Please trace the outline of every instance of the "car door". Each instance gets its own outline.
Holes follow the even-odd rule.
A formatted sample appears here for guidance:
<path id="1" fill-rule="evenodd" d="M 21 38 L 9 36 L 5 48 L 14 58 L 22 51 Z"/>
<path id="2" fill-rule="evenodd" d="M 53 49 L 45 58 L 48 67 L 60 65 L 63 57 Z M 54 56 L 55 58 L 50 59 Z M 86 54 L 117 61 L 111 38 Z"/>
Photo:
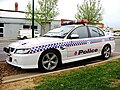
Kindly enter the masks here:
<path id="1" fill-rule="evenodd" d="M 81 57 L 81 59 L 84 58 L 86 55 L 87 57 L 89 53 L 87 52 L 90 47 L 89 45 L 90 43 L 88 39 L 89 39 L 89 35 L 88 30 L 86 26 L 80 26 L 78 27 L 72 31 L 68 37 L 68 38 L 71 42 L 71 44 L 68 48 L 67 50 L 68 52 L 67 56 L 69 61 L 75 61 L 80 60 Z"/>
<path id="2" fill-rule="evenodd" d="M 105 42 L 105 40 L 104 36 L 105 36 L 103 31 L 100 29 L 96 27 L 92 26 L 88 26 L 89 31 L 90 35 L 91 38 L 89 39 L 90 43 L 90 48 L 94 49 L 92 48 L 97 49 L 97 52 L 93 53 L 90 54 L 96 56 L 97 56 L 101 54 L 101 51 Z"/>

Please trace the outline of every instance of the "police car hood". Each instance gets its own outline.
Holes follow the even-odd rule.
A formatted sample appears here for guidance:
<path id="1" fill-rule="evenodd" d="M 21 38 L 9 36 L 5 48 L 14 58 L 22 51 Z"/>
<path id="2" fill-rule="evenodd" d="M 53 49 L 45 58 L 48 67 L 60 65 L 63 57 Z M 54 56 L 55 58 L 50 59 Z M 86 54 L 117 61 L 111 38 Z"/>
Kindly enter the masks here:
<path id="1" fill-rule="evenodd" d="M 57 38 L 45 37 L 39 37 L 41 38 L 37 38 L 22 40 L 20 40 L 16 42 L 10 44 L 9 47 L 18 48 L 30 48 L 35 46 L 44 45 L 56 42 L 60 42 L 63 40 L 61 38 Z"/>

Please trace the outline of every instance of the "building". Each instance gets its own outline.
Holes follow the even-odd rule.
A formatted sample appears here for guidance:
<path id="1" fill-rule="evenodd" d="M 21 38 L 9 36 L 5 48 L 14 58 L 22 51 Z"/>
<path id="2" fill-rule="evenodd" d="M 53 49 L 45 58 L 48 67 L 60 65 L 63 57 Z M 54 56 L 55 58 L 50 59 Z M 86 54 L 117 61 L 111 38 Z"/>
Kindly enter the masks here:
<path id="1" fill-rule="evenodd" d="M 8 10 L 0 9 L 0 37 L 11 38 L 17 38 L 17 36 L 19 29 L 31 29 L 32 23 L 32 21 L 28 20 L 25 19 L 25 12 L 21 11 L 18 11 L 18 4 L 19 3 L 15 2 L 15 10 Z M 53 22 L 49 23 L 47 23 L 45 31 L 41 30 L 41 25 L 39 25 L 39 24 L 35 22 L 34 25 L 34 29 L 37 29 L 40 33 L 42 35 L 48 31 L 48 30 L 61 26 L 61 21 L 59 20 L 54 20 Z"/>
<path id="2" fill-rule="evenodd" d="M 7 17 L 0 17 L 0 37 L 11 38 L 17 38 L 17 36 L 19 29 L 31 29 L 32 23 L 31 21 L 24 19 L 26 18 L 21 18 Z M 46 29 L 46 31 L 42 31 L 41 28 L 41 26 L 37 23 L 34 24 L 34 29 L 36 29 L 42 34 L 46 33 L 48 30 L 55 28 L 60 26 L 61 24 L 60 20 L 55 20 L 52 22 L 47 24 Z"/>
<path id="3" fill-rule="evenodd" d="M 30 28 L 31 22 L 26 20 L 22 18 L 16 18 L 4 17 L 0 17 L 0 37 L 11 38 L 16 38 L 18 33 L 18 30 L 21 29 Z M 36 23 L 35 26 L 36 30 L 38 28 L 39 30 L 39 27 Z"/>

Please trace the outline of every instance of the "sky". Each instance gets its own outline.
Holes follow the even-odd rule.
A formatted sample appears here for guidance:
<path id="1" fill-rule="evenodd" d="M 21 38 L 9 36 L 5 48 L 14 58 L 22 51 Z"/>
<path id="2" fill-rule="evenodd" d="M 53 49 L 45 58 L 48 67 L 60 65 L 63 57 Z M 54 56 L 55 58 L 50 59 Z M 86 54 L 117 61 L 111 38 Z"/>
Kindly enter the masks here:
<path id="1" fill-rule="evenodd" d="M 120 28 L 120 0 L 101 0 L 101 3 L 104 10 L 103 17 L 103 21 L 102 21 L 105 25 L 107 27 L 116 28 Z M 80 5 L 82 4 L 84 0 L 59 0 L 58 3 L 59 15 L 54 19 L 58 20 L 63 19 L 68 19 L 75 20 L 75 15 L 77 12 L 77 4 L 81 4 Z M 19 6 L 18 10 L 21 11 L 25 11 L 26 9 L 26 7 L 28 3 L 28 1 L 32 2 L 32 0 L 0 0 L 0 9 L 3 9 L 14 10 L 14 6 L 15 2 L 18 2 L 18 6 Z M 0 17 L 1 15 L 8 16 L 8 13 L 2 12 L 0 12 Z M 19 15 L 17 14 L 15 15 L 14 13 L 15 18 L 16 16 L 20 17 L 24 17 L 24 15 L 17 16 Z M 35 6 L 37 5 L 37 1 L 39 0 L 34 0 L 35 2 Z M 13 17 L 13 14 L 9 15 Z"/>

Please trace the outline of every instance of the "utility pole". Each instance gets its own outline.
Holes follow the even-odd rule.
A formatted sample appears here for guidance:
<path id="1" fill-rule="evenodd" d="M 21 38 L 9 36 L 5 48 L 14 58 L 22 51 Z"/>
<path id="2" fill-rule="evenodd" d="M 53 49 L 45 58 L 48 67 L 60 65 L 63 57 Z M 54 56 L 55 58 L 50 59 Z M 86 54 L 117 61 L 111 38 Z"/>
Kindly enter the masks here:
<path id="1" fill-rule="evenodd" d="M 32 0 L 32 38 L 34 38 L 34 0 Z"/>

